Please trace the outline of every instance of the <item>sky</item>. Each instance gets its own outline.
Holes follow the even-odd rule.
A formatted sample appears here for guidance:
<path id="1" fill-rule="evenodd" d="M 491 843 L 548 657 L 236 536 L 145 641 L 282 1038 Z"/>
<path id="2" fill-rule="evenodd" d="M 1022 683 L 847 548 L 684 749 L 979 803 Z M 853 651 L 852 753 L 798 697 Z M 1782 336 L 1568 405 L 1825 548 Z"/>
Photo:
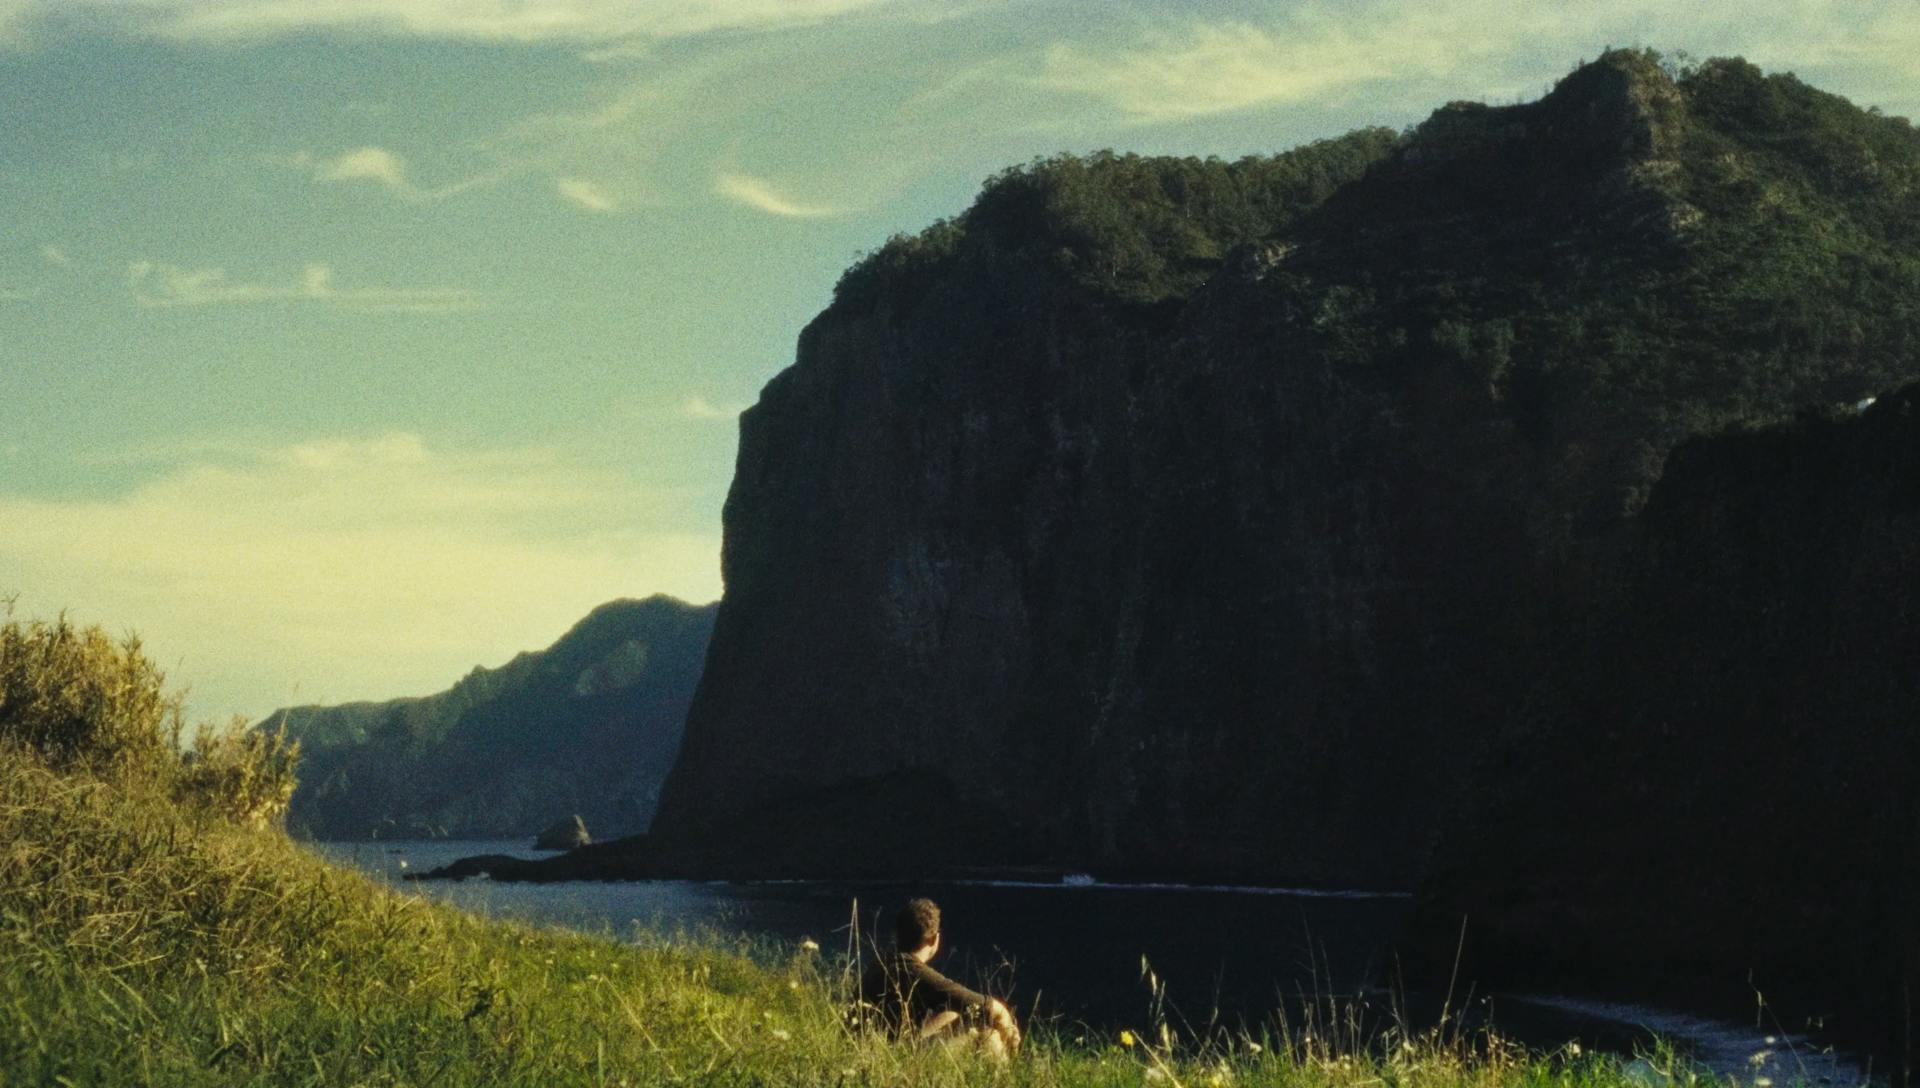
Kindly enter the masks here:
<path id="1" fill-rule="evenodd" d="M 1736 54 L 1899 116 L 1920 113 L 1920 0 L 1713 5 L 1666 0 L 1069 3 L 1019 0 L 0 0 L 0 591 L 21 618 L 67 616 L 140 637 L 200 719 L 259 718 L 277 706 L 420 695 L 552 641 L 599 602 L 660 592 L 701 603 L 719 597 L 720 513 L 733 468 L 738 414 L 780 369 L 845 267 L 890 236 L 963 211 L 989 174 L 1040 155 L 1101 149 L 1231 157 L 1270 153 L 1370 124 L 1405 128 L 1448 100 L 1525 101 L 1609 46 L 1648 46 L 1697 58 Z"/>

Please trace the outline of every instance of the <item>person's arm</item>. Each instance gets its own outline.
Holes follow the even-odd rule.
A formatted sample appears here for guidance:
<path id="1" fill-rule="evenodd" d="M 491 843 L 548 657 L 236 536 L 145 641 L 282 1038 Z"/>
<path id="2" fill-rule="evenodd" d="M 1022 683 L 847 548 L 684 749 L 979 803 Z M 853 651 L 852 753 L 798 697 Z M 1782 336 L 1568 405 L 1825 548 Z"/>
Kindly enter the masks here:
<path id="1" fill-rule="evenodd" d="M 1008 1006 L 999 1000 L 970 990 L 923 963 L 909 959 L 904 965 L 908 975 L 907 983 L 912 992 L 908 996 L 908 1003 L 916 1009 L 916 1015 L 923 1018 L 945 1012 L 984 1017 L 1009 1050 L 1020 1045 L 1020 1032 Z"/>
<path id="2" fill-rule="evenodd" d="M 950 979 L 924 963 L 909 959 L 905 963 L 908 976 L 904 981 L 911 991 L 911 1002 L 924 1011 L 952 1010 L 958 1012 L 978 1011 L 985 1014 L 997 1002 Z"/>

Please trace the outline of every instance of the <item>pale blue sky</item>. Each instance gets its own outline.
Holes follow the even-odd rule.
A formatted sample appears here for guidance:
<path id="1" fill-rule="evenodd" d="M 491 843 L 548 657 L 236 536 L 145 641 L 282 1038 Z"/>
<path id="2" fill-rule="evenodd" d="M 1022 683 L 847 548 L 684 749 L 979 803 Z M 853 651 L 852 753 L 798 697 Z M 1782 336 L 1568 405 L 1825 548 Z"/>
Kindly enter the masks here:
<path id="1" fill-rule="evenodd" d="M 1705 56 L 1735 53 L 1895 114 L 1920 110 L 1920 1 L 1716 6 L 1665 2 L 1088 3 L 843 0 L 0 0 L 0 435 L 0 594 L 18 593 L 20 610 L 139 631 L 203 716 L 260 715 L 282 703 L 418 695 L 553 639 L 597 602 L 663 590 L 697 601 L 718 596 L 719 513 L 733 466 L 736 414 L 790 358 L 794 337 L 857 253 L 964 208 L 984 177 L 1007 164 L 1066 149 L 1243 156 L 1375 124 L 1403 127 L 1449 99 L 1523 100 L 1608 45 L 1646 45 Z"/>

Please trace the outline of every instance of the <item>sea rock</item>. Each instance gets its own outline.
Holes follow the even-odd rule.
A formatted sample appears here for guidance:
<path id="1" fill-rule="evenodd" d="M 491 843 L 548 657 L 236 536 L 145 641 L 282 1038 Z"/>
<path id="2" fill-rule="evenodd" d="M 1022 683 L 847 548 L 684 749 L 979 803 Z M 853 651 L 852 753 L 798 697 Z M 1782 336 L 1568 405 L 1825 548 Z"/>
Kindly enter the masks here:
<path id="1" fill-rule="evenodd" d="M 536 849 L 551 850 L 569 850 L 592 842 L 583 819 L 577 814 L 549 825 L 538 836 L 534 845 Z"/>

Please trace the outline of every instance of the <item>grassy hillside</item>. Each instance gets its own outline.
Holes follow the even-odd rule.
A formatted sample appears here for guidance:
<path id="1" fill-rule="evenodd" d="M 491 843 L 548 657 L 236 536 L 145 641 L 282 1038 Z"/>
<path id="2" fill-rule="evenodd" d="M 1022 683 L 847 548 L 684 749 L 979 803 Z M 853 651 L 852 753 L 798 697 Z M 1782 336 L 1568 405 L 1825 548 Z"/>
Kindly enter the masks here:
<path id="1" fill-rule="evenodd" d="M 1107 1040 L 1042 1029 L 1009 1068 L 959 1050 L 903 1047 L 848 1031 L 840 1015 L 845 975 L 817 950 L 652 933 L 586 935 L 486 921 L 388 889 L 301 852 L 275 826 L 293 753 L 254 732 L 214 737 L 184 756 L 168 742 L 178 713 L 137 644 L 115 644 L 96 631 L 8 622 L 0 631 L 0 915 L 0 1085 L 504 1084 L 551 1085 L 754 1084 L 1267 1084 L 1346 1088 L 1380 1084 L 1454 1086 L 1628 1084 L 1610 1059 L 1532 1056 L 1483 1039 L 1442 1046 L 1428 1040 L 1356 1052 L 1308 1032 L 1190 1040 L 1148 1029 Z"/>

